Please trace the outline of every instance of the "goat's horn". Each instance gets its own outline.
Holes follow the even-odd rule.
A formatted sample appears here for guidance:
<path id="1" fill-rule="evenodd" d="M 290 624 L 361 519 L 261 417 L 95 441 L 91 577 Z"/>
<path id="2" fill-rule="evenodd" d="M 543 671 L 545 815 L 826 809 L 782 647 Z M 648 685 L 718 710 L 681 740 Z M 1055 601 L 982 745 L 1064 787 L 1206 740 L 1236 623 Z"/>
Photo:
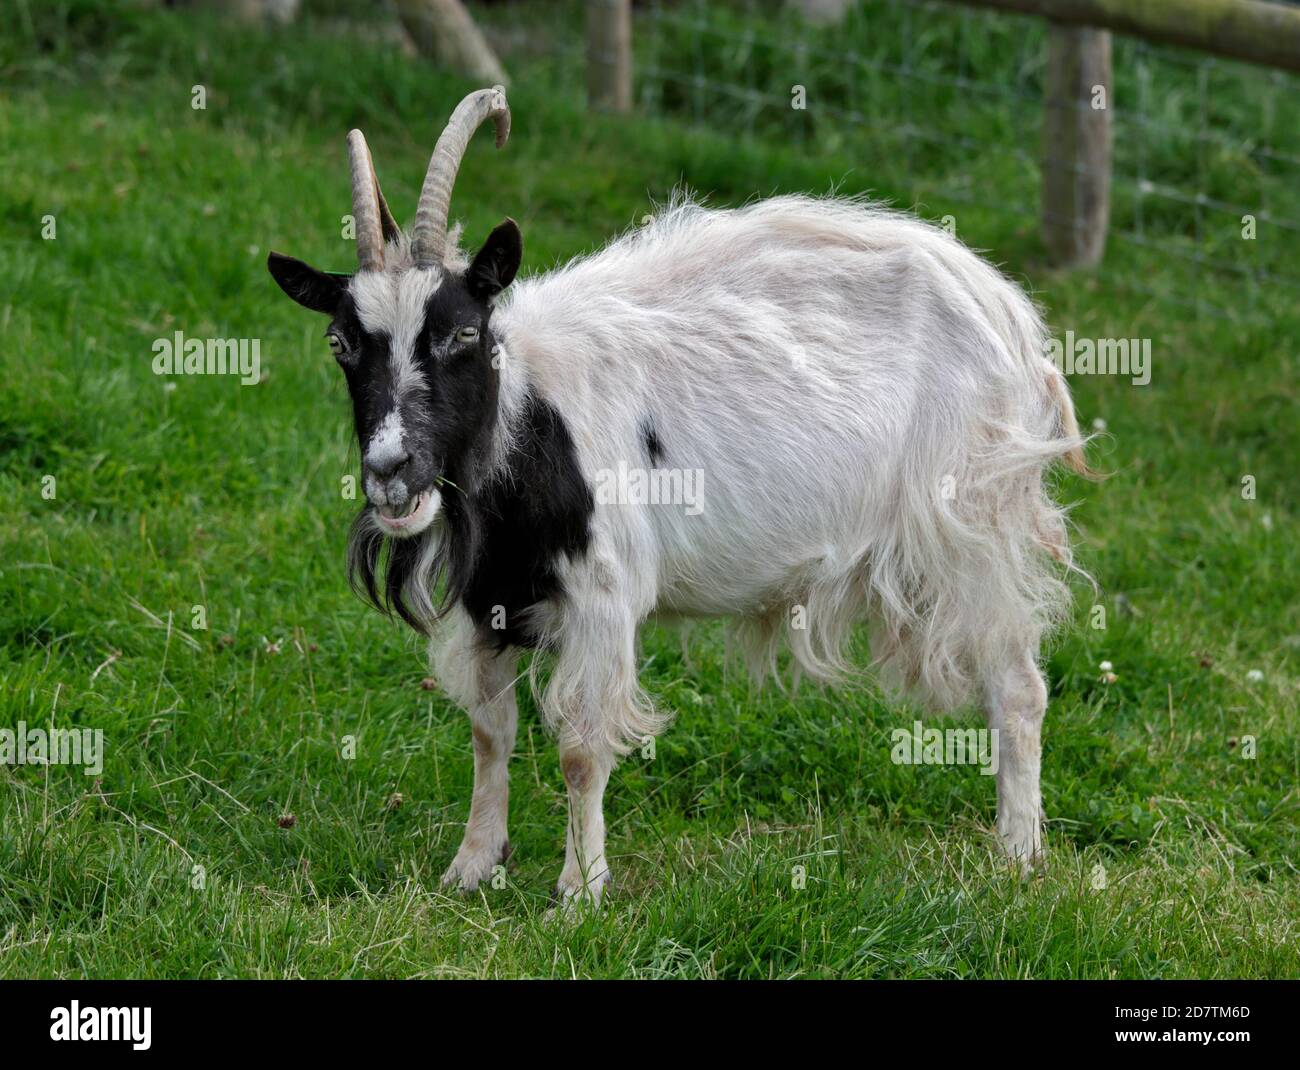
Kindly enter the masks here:
<path id="1" fill-rule="evenodd" d="M 396 233 L 396 226 L 379 189 L 370 153 L 364 137 L 360 130 L 354 129 L 348 133 L 348 148 L 351 178 L 353 211 L 359 270 L 382 271 L 384 266 L 384 240 L 389 229 Z"/>
<path id="2" fill-rule="evenodd" d="M 455 110 L 435 146 L 422 189 L 413 230 L 412 253 L 416 267 L 427 268 L 442 262 L 446 245 L 450 200 L 456 175 L 472 135 L 487 118 L 491 117 L 495 125 L 497 149 L 505 144 L 510 132 L 510 114 L 503 86 L 498 85 L 490 89 L 479 90 L 465 97 Z"/>

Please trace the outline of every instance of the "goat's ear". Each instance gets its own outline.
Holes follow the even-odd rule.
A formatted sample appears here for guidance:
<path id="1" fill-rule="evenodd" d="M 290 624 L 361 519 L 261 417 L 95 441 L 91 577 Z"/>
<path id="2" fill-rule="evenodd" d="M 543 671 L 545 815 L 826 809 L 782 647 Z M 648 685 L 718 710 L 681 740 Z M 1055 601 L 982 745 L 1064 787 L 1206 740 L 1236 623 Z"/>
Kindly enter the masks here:
<path id="1" fill-rule="evenodd" d="M 349 276 L 322 272 L 297 259 L 271 251 L 266 266 L 282 290 L 297 303 L 314 311 L 330 314 L 336 312 Z"/>
<path id="2" fill-rule="evenodd" d="M 522 260 L 522 236 L 518 226 L 513 219 L 507 218 L 493 230 L 475 257 L 465 275 L 466 284 L 472 296 L 480 300 L 486 300 L 501 292 L 513 281 Z"/>

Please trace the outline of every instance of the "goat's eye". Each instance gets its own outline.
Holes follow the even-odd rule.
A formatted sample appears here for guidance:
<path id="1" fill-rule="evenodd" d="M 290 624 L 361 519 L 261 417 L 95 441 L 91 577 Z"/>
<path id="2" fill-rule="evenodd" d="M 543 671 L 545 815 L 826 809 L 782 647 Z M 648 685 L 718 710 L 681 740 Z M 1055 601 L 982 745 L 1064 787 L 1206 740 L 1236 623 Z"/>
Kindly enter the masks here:
<path id="1" fill-rule="evenodd" d="M 468 343 L 477 340 L 479 333 L 478 328 L 473 326 L 466 326 L 459 329 L 456 333 L 455 338 L 457 342 Z"/>
<path id="2" fill-rule="evenodd" d="M 337 332 L 329 331 L 326 336 L 331 352 L 336 358 L 341 356 L 346 352 L 347 348 L 345 342 Z"/>

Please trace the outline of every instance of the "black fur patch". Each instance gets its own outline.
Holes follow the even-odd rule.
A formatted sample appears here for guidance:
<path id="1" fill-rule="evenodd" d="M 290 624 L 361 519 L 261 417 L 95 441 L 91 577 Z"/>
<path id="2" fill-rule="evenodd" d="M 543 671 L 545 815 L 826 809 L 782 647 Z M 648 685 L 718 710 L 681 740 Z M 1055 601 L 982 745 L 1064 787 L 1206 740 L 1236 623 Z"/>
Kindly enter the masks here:
<path id="1" fill-rule="evenodd" d="M 652 466 L 657 466 L 664 454 L 663 449 L 652 418 L 647 417 L 643 427 L 643 438 L 648 457 Z"/>
<path id="2" fill-rule="evenodd" d="M 505 466 L 476 490 L 463 495 L 445 487 L 447 597 L 459 600 L 480 629 L 483 640 L 499 649 L 512 645 L 531 648 L 538 641 L 527 620 L 529 608 L 563 593 L 554 567 L 561 556 L 580 557 L 588 549 L 594 498 L 579 469 L 574 445 L 562 418 L 549 404 L 530 393 L 516 431 L 514 446 Z"/>

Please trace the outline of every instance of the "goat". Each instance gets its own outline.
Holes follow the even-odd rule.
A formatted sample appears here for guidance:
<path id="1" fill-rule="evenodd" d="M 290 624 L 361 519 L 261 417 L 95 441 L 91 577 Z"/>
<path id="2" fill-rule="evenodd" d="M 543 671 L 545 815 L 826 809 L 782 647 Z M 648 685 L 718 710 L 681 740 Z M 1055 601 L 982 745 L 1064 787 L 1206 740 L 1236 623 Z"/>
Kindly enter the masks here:
<path id="1" fill-rule="evenodd" d="M 435 145 L 409 240 L 388 210 L 362 133 L 348 135 L 359 270 L 341 277 L 273 252 L 267 266 L 282 290 L 302 306 L 331 316 L 327 337 L 350 391 L 368 501 L 353 525 L 349 553 L 352 583 L 366 599 L 431 636 L 438 681 L 471 717 L 475 783 L 464 837 L 442 883 L 472 890 L 507 856 L 507 764 L 516 738 L 516 662 L 530 648 L 554 655 L 546 685 L 534 681 L 544 722 L 557 739 L 569 805 L 566 853 L 557 893 L 598 902 L 607 879 L 602 795 L 618 758 L 664 729 L 667 720 L 637 681 L 638 629 L 648 618 L 732 617 L 749 665 L 761 679 L 788 645 L 796 671 L 833 683 L 849 670 L 843 650 L 852 626 L 866 621 L 881 680 L 941 711 L 981 697 L 998 742 L 997 832 L 1004 851 L 1026 869 L 1043 856 L 1039 742 L 1048 694 L 1038 664 L 1040 641 L 1068 610 L 1071 561 L 1063 510 L 1048 496 L 1044 476 L 1055 461 L 1088 473 L 1067 383 L 1045 354 L 1045 326 L 1024 292 L 943 230 L 863 200 L 785 195 L 719 211 L 680 196 L 644 226 L 552 272 L 514 282 L 523 255 L 520 228 L 507 217 L 470 258 L 447 220 L 453 181 L 473 131 L 491 117 L 501 147 L 511 127 L 505 94 L 499 86 L 466 96 Z M 646 504 L 609 492 L 611 473 L 693 473 L 701 501 Z"/>

